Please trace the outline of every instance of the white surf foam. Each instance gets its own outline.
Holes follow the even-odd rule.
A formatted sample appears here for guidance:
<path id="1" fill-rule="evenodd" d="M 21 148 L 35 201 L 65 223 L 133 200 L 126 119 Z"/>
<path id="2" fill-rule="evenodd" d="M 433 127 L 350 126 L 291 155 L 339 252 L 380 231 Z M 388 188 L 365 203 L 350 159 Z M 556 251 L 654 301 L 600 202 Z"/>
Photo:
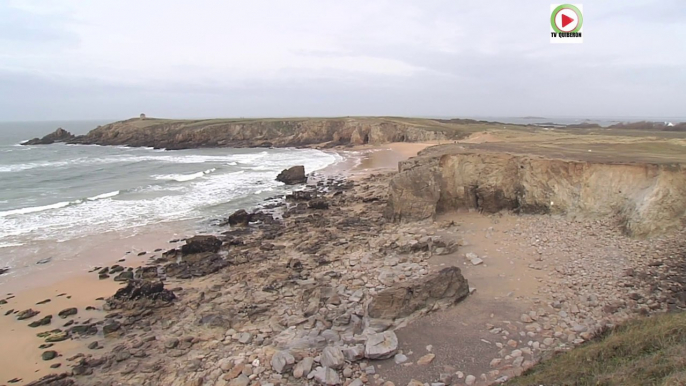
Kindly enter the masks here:
<path id="1" fill-rule="evenodd" d="M 184 182 L 194 180 L 214 172 L 216 171 L 216 168 L 212 168 L 204 171 L 191 174 L 182 174 L 160 175 L 154 176 L 152 177 L 158 180 L 171 180 L 179 182 Z"/>
<path id="2" fill-rule="evenodd" d="M 88 200 L 92 201 L 114 197 L 120 194 L 122 192 L 118 190 L 116 191 L 115 191 L 98 195 L 91 197 L 88 198 Z"/>
<path id="3" fill-rule="evenodd" d="M 0 212 L 0 217 L 5 217 L 14 215 L 18 215 L 41 212 L 47 210 L 63 208 L 68 206 L 73 203 L 67 201 L 65 202 L 61 202 L 54 204 L 42 206 L 34 207 L 29 207 Z"/>

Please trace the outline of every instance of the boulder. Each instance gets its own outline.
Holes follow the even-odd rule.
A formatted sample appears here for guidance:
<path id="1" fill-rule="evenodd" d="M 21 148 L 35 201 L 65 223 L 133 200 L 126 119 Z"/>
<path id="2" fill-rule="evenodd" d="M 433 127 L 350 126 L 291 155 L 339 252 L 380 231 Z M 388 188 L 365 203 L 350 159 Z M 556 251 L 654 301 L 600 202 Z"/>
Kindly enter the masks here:
<path id="1" fill-rule="evenodd" d="M 314 359 L 310 357 L 304 357 L 295 367 L 293 373 L 294 378 L 299 379 L 309 374 L 311 371 L 314 361 Z"/>
<path id="2" fill-rule="evenodd" d="M 398 283 L 393 286 L 379 292 L 375 298 L 368 304 L 367 313 L 370 318 L 388 319 L 392 320 L 409 316 L 418 311 L 429 311 L 438 306 L 445 306 L 455 304 L 468 295 L 469 287 L 467 280 L 463 277 L 458 267 L 446 267 L 440 271 L 412 281 Z"/>
<path id="3" fill-rule="evenodd" d="M 283 170 L 278 176 L 277 174 L 276 180 L 282 182 L 287 185 L 303 184 L 307 182 L 307 177 L 305 174 L 305 170 L 303 165 L 297 165 L 299 166 L 294 166 L 288 169 Z"/>
<path id="4" fill-rule="evenodd" d="M 398 339 L 396 335 L 393 331 L 386 331 L 382 333 L 369 335 L 365 347 L 365 357 L 369 359 L 386 359 L 392 357 L 397 353 L 398 347 Z"/>
<path id="5" fill-rule="evenodd" d="M 218 252 L 223 242 L 216 237 L 211 235 L 199 235 L 186 240 L 186 244 L 181 247 L 181 251 L 183 255 L 189 254 L 209 252 Z"/>
<path id="6" fill-rule="evenodd" d="M 43 377 L 36 381 L 30 383 L 25 386 L 72 386 L 77 385 L 73 379 L 69 378 L 69 374 L 65 373 L 61 374 L 53 374 L 47 375 Z"/>
<path id="7" fill-rule="evenodd" d="M 248 226 L 249 224 L 250 218 L 250 214 L 246 211 L 242 209 L 239 210 L 230 215 L 228 221 L 230 226 Z"/>
<path id="8" fill-rule="evenodd" d="M 272 356 L 271 363 L 273 370 L 280 374 L 284 373 L 292 368 L 295 362 L 294 356 L 287 350 L 283 350 L 276 353 Z"/>
<path id="9" fill-rule="evenodd" d="M 0 275 L 2 275 L 6 273 L 11 269 L 7 268 L 0 268 Z"/>
<path id="10" fill-rule="evenodd" d="M 345 358 L 340 348 L 333 346 L 329 346 L 324 349 L 322 353 L 320 362 L 323 366 L 338 370 L 342 369 L 345 364 Z"/>
<path id="11" fill-rule="evenodd" d="M 340 378 L 336 371 L 330 368 L 326 367 L 318 367 L 308 375 L 308 378 L 314 378 L 317 382 L 319 384 L 327 386 L 334 386 L 342 384 Z"/>

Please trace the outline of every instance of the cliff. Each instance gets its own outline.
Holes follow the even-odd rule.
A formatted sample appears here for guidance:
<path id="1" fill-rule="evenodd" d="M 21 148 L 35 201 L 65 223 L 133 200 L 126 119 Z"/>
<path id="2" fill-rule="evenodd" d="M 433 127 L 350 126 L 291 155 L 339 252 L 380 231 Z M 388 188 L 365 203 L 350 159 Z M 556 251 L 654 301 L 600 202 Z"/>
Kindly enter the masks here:
<path id="1" fill-rule="evenodd" d="M 520 213 L 557 214 L 591 217 L 616 216 L 627 235 L 645 236 L 682 226 L 686 212 L 686 174 L 683 164 L 636 163 L 618 163 L 583 160 L 560 159 L 524 154 L 510 154 L 459 147 L 446 152 L 411 159 L 399 164 L 399 173 L 391 180 L 387 216 L 399 221 L 430 218 L 436 214 L 459 209 L 473 209 L 488 213 L 508 210 Z"/>
<path id="2" fill-rule="evenodd" d="M 392 142 L 418 142 L 461 138 L 469 133 L 470 129 L 460 130 L 451 125 L 432 120 L 397 118 L 320 118 L 284 119 L 232 119 L 192 120 L 142 119 L 135 118 L 98 127 L 85 135 L 70 139 L 68 143 L 83 144 L 142 146 L 171 149 L 197 148 L 204 147 L 288 147 L 317 145 L 378 144 Z M 473 131 L 482 129 L 473 124 Z"/>

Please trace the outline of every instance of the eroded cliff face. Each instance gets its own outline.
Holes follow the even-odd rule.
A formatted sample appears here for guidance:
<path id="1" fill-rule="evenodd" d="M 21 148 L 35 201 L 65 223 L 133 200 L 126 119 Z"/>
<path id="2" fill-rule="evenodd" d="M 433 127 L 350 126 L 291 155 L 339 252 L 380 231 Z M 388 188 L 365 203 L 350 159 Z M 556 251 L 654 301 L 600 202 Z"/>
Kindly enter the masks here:
<path id="1" fill-rule="evenodd" d="M 436 214 L 459 209 L 475 209 L 488 213 L 510 210 L 520 213 L 540 213 L 563 214 L 587 217 L 617 216 L 627 234 L 638 236 L 645 236 L 684 225 L 686 210 L 686 172 L 682 165 L 620 164 L 576 161 L 497 153 L 464 152 L 411 159 L 399 165 L 400 173 L 391 180 L 387 215 L 397 220 L 428 219 Z"/>
<path id="2" fill-rule="evenodd" d="M 376 144 L 395 142 L 417 142 L 447 139 L 451 134 L 426 128 L 383 119 L 368 119 L 343 118 L 337 119 L 270 120 L 226 121 L 174 121 L 133 119 L 114 123 L 99 127 L 69 142 L 86 144 L 143 146 L 172 149 L 207 147 L 279 147 L 302 146 L 317 144 L 345 145 Z"/>

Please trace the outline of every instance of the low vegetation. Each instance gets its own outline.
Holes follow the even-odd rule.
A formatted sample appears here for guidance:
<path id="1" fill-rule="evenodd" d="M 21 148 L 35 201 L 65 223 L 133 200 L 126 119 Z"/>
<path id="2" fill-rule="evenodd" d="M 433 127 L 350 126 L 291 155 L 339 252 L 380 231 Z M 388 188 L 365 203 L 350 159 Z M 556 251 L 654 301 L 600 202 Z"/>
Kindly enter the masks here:
<path id="1" fill-rule="evenodd" d="M 520 376 L 507 383 L 508 386 L 543 385 L 547 386 L 558 385 L 598 386 L 602 385 L 641 386 L 669 386 L 686 385 L 686 312 L 659 315 L 635 320 L 607 332 L 594 341 L 573 350 L 558 355 L 537 365 Z"/>

